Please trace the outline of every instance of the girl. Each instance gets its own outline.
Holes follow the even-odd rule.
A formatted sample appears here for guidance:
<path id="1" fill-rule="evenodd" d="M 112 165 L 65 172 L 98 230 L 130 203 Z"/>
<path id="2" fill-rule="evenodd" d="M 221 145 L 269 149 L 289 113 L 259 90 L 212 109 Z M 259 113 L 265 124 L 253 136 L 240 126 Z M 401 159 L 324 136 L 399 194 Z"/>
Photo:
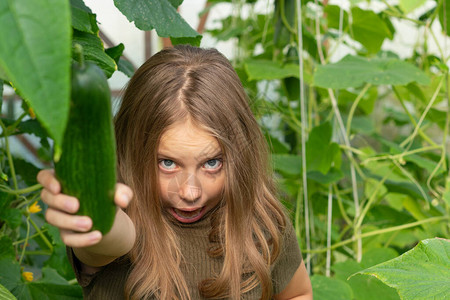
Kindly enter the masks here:
<path id="1" fill-rule="evenodd" d="M 119 179 L 115 199 L 118 209 L 112 230 L 103 237 L 98 231 L 89 232 L 93 222 L 88 217 L 75 215 L 79 205 L 78 200 L 61 193 L 61 188 L 52 171 L 46 170 L 39 173 L 38 180 L 44 187 L 41 196 L 47 205 L 46 218 L 49 223 L 60 228 L 61 236 L 68 249 L 68 256 L 86 299 L 203 299 L 208 298 L 255 299 L 312 299 L 312 288 L 302 260 L 294 230 L 276 197 L 276 192 L 268 161 L 269 152 L 264 138 L 248 104 L 246 95 L 238 77 L 228 60 L 216 50 L 195 48 L 190 46 L 177 46 L 157 53 L 139 68 L 129 83 L 119 110 L 115 118 Z"/>

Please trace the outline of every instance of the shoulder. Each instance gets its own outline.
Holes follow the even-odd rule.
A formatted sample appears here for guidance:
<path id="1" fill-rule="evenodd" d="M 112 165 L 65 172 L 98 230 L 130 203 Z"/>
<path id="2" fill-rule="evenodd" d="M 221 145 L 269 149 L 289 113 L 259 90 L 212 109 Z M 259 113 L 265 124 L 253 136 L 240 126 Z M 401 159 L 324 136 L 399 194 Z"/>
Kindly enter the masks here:
<path id="1" fill-rule="evenodd" d="M 298 241 L 294 227 L 291 221 L 286 217 L 286 224 L 281 234 L 281 245 L 279 256 L 271 266 L 271 272 L 272 280 L 273 284 L 274 294 L 280 293 L 288 284 L 300 266 L 302 262 L 302 257 Z"/>

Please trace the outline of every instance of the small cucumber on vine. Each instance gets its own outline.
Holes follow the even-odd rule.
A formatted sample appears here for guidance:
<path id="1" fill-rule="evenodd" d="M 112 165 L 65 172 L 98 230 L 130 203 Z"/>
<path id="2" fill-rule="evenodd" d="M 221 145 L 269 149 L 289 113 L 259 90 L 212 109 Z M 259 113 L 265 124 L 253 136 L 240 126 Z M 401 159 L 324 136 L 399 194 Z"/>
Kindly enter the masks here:
<path id="1" fill-rule="evenodd" d="M 116 179 L 116 148 L 111 109 L 110 91 L 106 77 L 101 69 L 93 63 L 83 60 L 81 55 L 80 62 L 74 62 L 72 66 L 71 98 L 68 124 L 66 129 L 59 159 L 55 164 L 56 177 L 60 181 L 63 193 L 76 197 L 81 204 L 77 214 L 89 216 L 93 222 L 93 230 L 99 230 L 104 234 L 110 230 L 114 221 L 116 210 L 114 198 Z"/>

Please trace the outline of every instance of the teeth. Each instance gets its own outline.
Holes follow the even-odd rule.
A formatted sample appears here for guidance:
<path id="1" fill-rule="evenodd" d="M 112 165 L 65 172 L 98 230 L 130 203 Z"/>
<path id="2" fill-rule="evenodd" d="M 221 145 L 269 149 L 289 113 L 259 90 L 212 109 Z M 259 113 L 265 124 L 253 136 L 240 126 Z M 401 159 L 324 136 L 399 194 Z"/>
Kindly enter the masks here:
<path id="1" fill-rule="evenodd" d="M 181 217 L 183 218 L 190 219 L 196 217 L 200 214 L 201 210 L 202 209 L 198 209 L 190 212 L 186 211 L 179 210 L 175 208 L 174 209 L 175 213 Z"/>

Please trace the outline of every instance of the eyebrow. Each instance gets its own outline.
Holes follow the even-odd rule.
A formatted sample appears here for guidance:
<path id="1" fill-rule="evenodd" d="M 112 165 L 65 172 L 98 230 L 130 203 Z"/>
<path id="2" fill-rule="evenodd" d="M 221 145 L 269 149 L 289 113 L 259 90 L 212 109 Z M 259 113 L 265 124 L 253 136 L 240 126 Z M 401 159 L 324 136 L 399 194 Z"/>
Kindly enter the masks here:
<path id="1" fill-rule="evenodd" d="M 206 152 L 201 152 L 195 156 L 195 159 L 198 160 L 212 159 L 217 157 L 222 156 L 222 151 L 223 150 L 219 149 L 218 150 L 214 152 L 209 152 L 214 154 L 210 154 Z M 165 153 L 157 152 L 157 156 L 160 157 L 164 157 L 166 158 L 174 161 L 178 161 L 179 160 L 171 155 Z"/>

